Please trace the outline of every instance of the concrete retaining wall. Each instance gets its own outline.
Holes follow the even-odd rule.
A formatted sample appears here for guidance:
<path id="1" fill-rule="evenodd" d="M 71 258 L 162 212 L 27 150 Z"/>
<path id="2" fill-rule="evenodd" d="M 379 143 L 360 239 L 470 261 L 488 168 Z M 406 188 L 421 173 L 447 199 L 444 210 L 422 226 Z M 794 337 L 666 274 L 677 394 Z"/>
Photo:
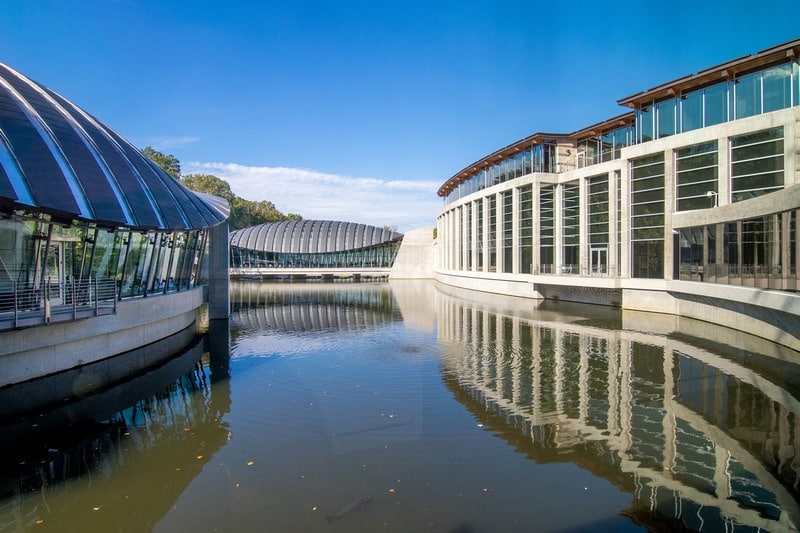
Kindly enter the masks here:
<path id="1" fill-rule="evenodd" d="M 409 231 L 405 234 L 389 276 L 390 279 L 433 279 L 434 247 L 433 227 L 426 227 Z"/>
<path id="2" fill-rule="evenodd" d="M 0 333 L 0 387 L 33 379 L 75 368 L 142 347 L 186 329 L 195 322 L 197 309 L 204 303 L 204 288 L 200 287 L 186 291 L 124 300 L 118 303 L 116 314 L 71 322 L 66 322 Z"/>

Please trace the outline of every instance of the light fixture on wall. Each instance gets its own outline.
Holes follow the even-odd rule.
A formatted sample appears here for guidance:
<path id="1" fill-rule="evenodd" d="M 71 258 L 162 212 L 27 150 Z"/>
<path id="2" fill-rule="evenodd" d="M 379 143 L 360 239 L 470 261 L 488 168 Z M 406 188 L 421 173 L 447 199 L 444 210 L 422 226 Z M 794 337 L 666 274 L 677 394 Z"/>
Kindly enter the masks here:
<path id="1" fill-rule="evenodd" d="M 718 193 L 715 191 L 710 190 L 706 192 L 706 197 L 711 198 L 713 198 L 713 206 L 711 207 L 718 207 Z"/>

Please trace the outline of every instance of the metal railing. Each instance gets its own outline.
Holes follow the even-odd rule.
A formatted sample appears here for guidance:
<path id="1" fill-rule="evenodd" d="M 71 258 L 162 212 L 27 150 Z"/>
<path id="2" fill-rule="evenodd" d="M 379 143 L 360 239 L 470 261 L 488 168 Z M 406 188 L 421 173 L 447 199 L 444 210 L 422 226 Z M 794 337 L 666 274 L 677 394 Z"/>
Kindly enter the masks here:
<path id="1" fill-rule="evenodd" d="M 0 330 L 32 326 L 56 322 L 73 320 L 116 313 L 117 293 L 116 284 L 114 278 L 95 278 L 81 281 L 70 280 L 63 283 L 54 283 L 49 279 L 43 284 L 33 285 L 28 283 L 10 282 L 0 283 Z"/>

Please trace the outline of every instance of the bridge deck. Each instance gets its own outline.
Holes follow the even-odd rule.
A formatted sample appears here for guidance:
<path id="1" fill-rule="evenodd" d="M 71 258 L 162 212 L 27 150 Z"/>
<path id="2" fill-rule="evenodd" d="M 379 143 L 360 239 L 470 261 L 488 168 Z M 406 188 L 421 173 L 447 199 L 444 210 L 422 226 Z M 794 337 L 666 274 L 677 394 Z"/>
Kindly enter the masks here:
<path id="1" fill-rule="evenodd" d="M 334 279 L 367 278 L 388 278 L 391 268 L 230 268 L 230 279 L 284 279 L 329 278 Z"/>

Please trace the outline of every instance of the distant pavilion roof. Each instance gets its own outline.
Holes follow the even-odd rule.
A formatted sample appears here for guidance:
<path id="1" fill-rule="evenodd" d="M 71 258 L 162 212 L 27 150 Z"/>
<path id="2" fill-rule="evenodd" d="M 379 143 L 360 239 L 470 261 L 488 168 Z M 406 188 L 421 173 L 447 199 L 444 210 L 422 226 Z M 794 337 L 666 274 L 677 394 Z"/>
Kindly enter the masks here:
<path id="1" fill-rule="evenodd" d="M 0 64 L 0 207 L 47 213 L 61 220 L 81 219 L 102 225 L 165 230 L 198 229 L 217 225 L 228 217 L 229 207 L 226 200 L 192 192 L 151 161 L 129 142 L 113 130 L 59 94 L 29 79 L 6 65 Z"/>
<path id="2" fill-rule="evenodd" d="M 263 252 L 292 253 L 321 253 L 354 250 L 370 247 L 401 238 L 402 234 L 387 229 L 356 223 L 315 220 L 298 220 L 267 223 L 230 232 L 229 242 L 231 246 Z"/>

